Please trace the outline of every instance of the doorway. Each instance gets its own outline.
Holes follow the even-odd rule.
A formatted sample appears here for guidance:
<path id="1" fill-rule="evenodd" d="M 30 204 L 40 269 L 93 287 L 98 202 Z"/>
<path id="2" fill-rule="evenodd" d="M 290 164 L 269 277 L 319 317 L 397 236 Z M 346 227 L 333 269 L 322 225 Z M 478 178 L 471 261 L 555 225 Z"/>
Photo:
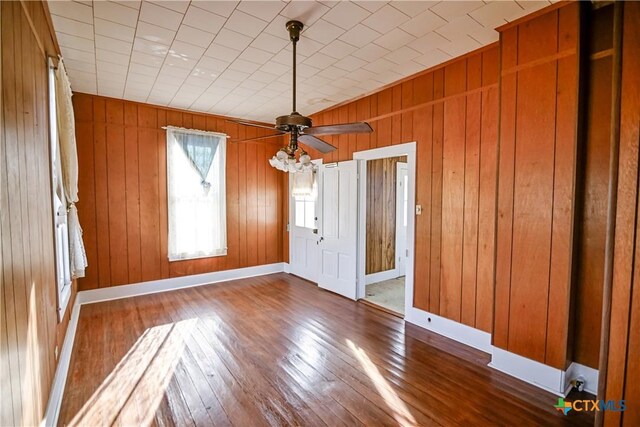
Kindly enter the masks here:
<path id="1" fill-rule="evenodd" d="M 313 201 L 294 197 L 290 189 L 289 229 L 290 233 L 290 272 L 316 283 L 321 288 L 354 300 L 366 299 L 366 261 L 367 211 L 374 208 L 367 209 L 367 161 L 402 156 L 404 165 L 395 168 L 395 181 L 400 175 L 402 197 L 395 197 L 399 189 L 394 189 L 394 200 L 402 199 L 401 208 L 405 210 L 400 216 L 403 220 L 400 226 L 396 223 L 393 229 L 393 247 L 400 246 L 401 258 L 397 264 L 399 272 L 404 270 L 404 292 L 400 295 L 404 300 L 404 309 L 395 311 L 400 314 L 409 312 L 413 305 L 414 271 L 415 210 L 416 142 L 411 142 L 354 153 L 353 160 L 318 165 L 315 177 L 316 189 L 311 210 L 306 208 Z M 407 236 L 399 244 L 395 242 L 395 236 Z M 394 270 L 396 264 L 394 254 Z"/>
<path id="2" fill-rule="evenodd" d="M 403 317 L 413 305 L 413 279 L 415 218 L 413 214 L 415 207 L 415 142 L 412 142 L 354 153 L 354 157 L 359 163 L 359 186 L 358 275 L 357 298 L 391 311 Z"/>
<path id="3" fill-rule="evenodd" d="M 365 295 L 365 301 L 381 306 L 400 315 L 404 315 L 404 303 L 406 256 L 406 204 L 407 156 L 395 156 L 386 158 L 366 160 L 367 176 L 366 212 Z"/>
<path id="4" fill-rule="evenodd" d="M 312 161 L 316 167 L 312 173 L 309 191 L 295 191 L 296 180 L 303 178 L 302 174 L 289 174 L 289 211 L 290 254 L 290 273 L 315 283 L 318 283 L 319 265 L 318 261 L 319 255 L 319 233 L 322 204 L 321 191 L 322 187 L 322 159 Z"/>
<path id="5" fill-rule="evenodd" d="M 290 238 L 290 272 L 298 276 L 317 283 L 319 287 L 351 299 L 356 300 L 357 253 L 358 171 L 357 161 L 352 160 L 325 164 L 318 162 L 313 178 L 312 191 L 296 192 L 296 180 L 302 180 L 301 190 L 310 189 L 310 185 L 304 185 L 304 181 L 308 182 L 301 173 L 291 174 L 290 179 L 290 220 L 289 224 Z"/>

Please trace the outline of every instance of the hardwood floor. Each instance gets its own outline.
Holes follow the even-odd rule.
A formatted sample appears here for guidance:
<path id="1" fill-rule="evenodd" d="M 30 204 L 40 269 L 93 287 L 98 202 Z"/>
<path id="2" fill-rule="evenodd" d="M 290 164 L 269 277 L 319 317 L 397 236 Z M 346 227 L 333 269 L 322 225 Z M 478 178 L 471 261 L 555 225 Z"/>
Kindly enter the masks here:
<path id="1" fill-rule="evenodd" d="M 326 292 L 303 280 L 286 274 L 273 275 L 83 306 L 60 416 L 60 425 L 193 425 L 197 426 L 220 425 L 252 426 L 271 425 L 516 425 L 590 425 L 592 418 L 572 411 L 567 417 L 553 409 L 556 397 L 487 367 L 488 355 L 409 324 L 389 314 Z"/>

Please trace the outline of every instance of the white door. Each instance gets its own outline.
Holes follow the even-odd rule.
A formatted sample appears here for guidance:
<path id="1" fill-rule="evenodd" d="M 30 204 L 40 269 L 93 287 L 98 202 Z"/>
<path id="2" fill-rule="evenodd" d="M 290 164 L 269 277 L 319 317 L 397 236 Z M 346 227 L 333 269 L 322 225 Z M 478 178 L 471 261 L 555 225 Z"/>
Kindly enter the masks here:
<path id="1" fill-rule="evenodd" d="M 318 218 L 321 207 L 321 196 L 319 198 L 321 185 L 321 175 L 322 171 L 319 168 L 316 174 L 316 182 L 318 186 L 317 193 L 312 196 L 304 197 L 295 197 L 291 196 L 291 188 L 294 174 L 290 174 L 290 189 L 289 193 L 290 211 L 289 229 L 290 245 L 290 272 L 295 275 L 316 283 L 318 282 L 319 262 L 319 249 L 318 242 L 319 238 L 318 229 Z"/>
<path id="2" fill-rule="evenodd" d="M 408 198 L 408 172 L 406 163 L 397 162 L 396 205 L 396 268 L 398 272 L 398 276 L 404 276 L 406 271 L 407 253 L 407 230 L 408 218 L 407 214 Z"/>
<path id="3" fill-rule="evenodd" d="M 319 286 L 326 289 L 352 299 L 356 299 L 357 225 L 358 188 L 357 183 L 357 161 L 353 160 L 320 166 L 322 170 L 322 183 L 320 192 L 322 200 L 320 238 L 319 243 L 320 259 Z"/>

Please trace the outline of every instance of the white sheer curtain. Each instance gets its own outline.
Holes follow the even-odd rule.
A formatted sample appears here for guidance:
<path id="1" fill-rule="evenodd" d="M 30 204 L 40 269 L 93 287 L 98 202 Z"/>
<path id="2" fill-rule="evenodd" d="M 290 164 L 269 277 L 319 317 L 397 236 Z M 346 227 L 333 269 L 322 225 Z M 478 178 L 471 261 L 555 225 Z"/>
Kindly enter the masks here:
<path id="1" fill-rule="evenodd" d="M 168 214 L 169 235 L 168 240 L 168 256 L 170 261 L 226 255 L 227 251 L 225 166 L 226 162 L 226 135 L 218 133 L 167 127 Z"/>
<path id="2" fill-rule="evenodd" d="M 76 146 L 74 117 L 71 86 L 62 60 L 60 60 L 55 74 L 55 86 L 56 100 L 58 145 L 60 173 L 64 190 L 64 196 L 68 205 L 67 209 L 69 256 L 70 272 L 72 278 L 84 277 L 86 268 L 88 264 L 82 237 L 82 232 L 75 204 L 78 200 L 78 163 Z"/>

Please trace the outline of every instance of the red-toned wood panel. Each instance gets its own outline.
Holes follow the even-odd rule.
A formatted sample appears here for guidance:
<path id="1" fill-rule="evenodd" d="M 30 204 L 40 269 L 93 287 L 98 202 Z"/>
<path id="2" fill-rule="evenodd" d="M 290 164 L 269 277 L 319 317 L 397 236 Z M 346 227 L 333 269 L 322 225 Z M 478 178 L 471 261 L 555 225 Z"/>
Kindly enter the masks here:
<path id="1" fill-rule="evenodd" d="M 478 214 L 479 202 L 481 115 L 481 109 L 482 93 L 475 93 L 468 96 L 466 100 L 466 113 L 464 177 L 463 241 L 462 260 L 461 322 L 471 326 L 476 326 L 476 307 L 478 260 L 478 236 L 479 218 Z M 474 73 L 469 73 L 469 76 L 476 76 L 478 80 L 474 82 L 470 79 L 468 83 L 478 87 L 480 83 L 480 74 L 479 69 Z"/>
<path id="2" fill-rule="evenodd" d="M 431 247 L 430 243 L 431 229 L 431 174 L 426 174 L 416 180 L 416 204 L 422 206 L 423 210 L 422 215 L 416 215 L 415 248 L 416 256 L 414 282 L 414 306 L 424 308 L 429 308 L 429 284 L 431 260 Z M 417 170 L 431 170 L 432 150 L 431 144 L 433 107 L 429 106 L 416 111 L 416 116 L 421 119 L 413 121 L 413 133 L 417 141 Z"/>
<path id="3" fill-rule="evenodd" d="M 640 283 L 640 240 L 638 236 L 639 222 L 638 188 L 640 129 L 640 100 L 637 95 L 640 91 L 640 28 L 637 24 L 640 20 L 640 2 L 625 2 L 623 6 L 622 47 L 622 68 L 621 77 L 619 161 L 613 270 L 613 280 L 611 294 L 608 351 L 608 358 L 606 368 L 604 399 L 625 400 L 627 409 L 624 413 L 607 411 L 602 414 L 605 426 L 635 426 L 640 424 L 640 388 L 637 380 L 640 376 Z"/>
<path id="4" fill-rule="evenodd" d="M 443 175 L 443 137 L 444 115 L 444 106 L 442 101 L 433 105 L 432 150 L 431 185 L 431 234 L 429 237 L 431 241 L 431 258 L 429 300 L 429 311 L 437 314 L 441 314 L 440 297 L 441 271 L 441 246 L 442 224 L 442 210 L 443 202 L 442 197 Z M 444 73 L 442 69 L 434 71 L 433 95 L 435 100 L 444 97 Z"/>
<path id="5" fill-rule="evenodd" d="M 0 247 L 2 269 L 0 277 L 0 369 L 2 376 L 0 383 L 0 425 L 37 425 L 42 422 L 57 363 L 57 352 L 64 339 L 75 296 L 75 282 L 72 282 L 71 301 L 59 322 L 56 310 L 57 302 L 51 184 L 48 96 L 48 73 L 47 56 L 57 57 L 56 44 L 48 24 L 46 3 L 35 2 L 1 2 L 0 7 Z"/>
<path id="6" fill-rule="evenodd" d="M 82 289 L 111 286 L 283 261 L 283 246 L 280 232 L 284 229 L 281 173 L 267 166 L 267 162 L 280 144 L 273 142 L 239 144 L 227 142 L 227 212 L 228 256 L 171 262 L 167 258 L 167 200 L 165 131 L 161 127 L 168 125 L 193 127 L 206 130 L 225 132 L 235 138 L 248 138 L 264 134 L 229 122 L 222 118 L 82 94 L 74 94 L 74 104 L 77 111 L 77 138 L 79 150 L 81 199 L 78 206 L 83 224 L 86 219 L 85 240 L 89 262 L 86 278 L 79 281 Z"/>
<path id="7" fill-rule="evenodd" d="M 118 112 L 118 122 L 109 121 L 116 117 L 108 117 L 108 124 L 106 130 L 106 138 L 107 168 L 108 172 L 107 177 L 108 210 L 109 216 L 125 214 L 125 221 L 109 221 L 109 239 L 111 280 L 117 283 L 129 283 L 128 256 L 128 231 L 126 217 L 125 149 L 124 127 L 122 119 L 123 107 L 110 100 L 107 104 L 107 113 L 113 113 Z"/>
<path id="8" fill-rule="evenodd" d="M 509 316 L 512 263 L 511 259 L 512 243 L 515 142 L 516 102 L 518 96 L 516 74 L 512 74 L 502 77 L 500 91 L 500 109 L 499 162 L 498 167 L 499 173 L 497 211 L 496 263 L 495 282 L 494 320 L 492 340 L 494 345 L 504 348 L 508 347 Z M 516 65 L 518 27 L 513 27 L 501 34 L 501 61 L 503 68 Z"/>
<path id="9" fill-rule="evenodd" d="M 571 3 L 509 28 L 501 34 L 502 53 L 500 163 L 500 185 L 499 189 L 494 344 L 510 351 L 561 369 L 565 369 L 568 353 L 568 331 L 571 316 L 570 301 L 575 184 L 576 174 L 578 68 L 578 30 L 579 4 Z M 527 317 L 527 323 L 517 320 Z"/>
<path id="10" fill-rule="evenodd" d="M 513 211 L 511 291 L 509 317 L 515 319 L 527 313 L 528 322 L 510 322 L 508 346 L 509 350 L 536 360 L 544 360 L 547 310 L 548 302 L 553 201 L 555 94 L 556 63 L 548 63 L 520 72 L 518 78 L 516 111 L 516 122 Z"/>
<path id="11" fill-rule="evenodd" d="M 155 129 L 138 128 L 139 154 L 138 173 L 139 173 L 141 249 L 142 254 L 141 275 L 143 281 L 156 280 L 161 278 L 161 261 L 160 238 L 159 210 L 160 204 L 158 183 L 159 177 L 158 159 L 159 153 Z M 124 220 L 120 215 L 114 215 L 113 221 L 118 222 Z M 109 285 L 126 284 L 119 282 L 110 282 Z"/>
<path id="12" fill-rule="evenodd" d="M 493 87 L 482 94 L 481 109 L 480 144 L 479 157 L 480 155 L 478 215 L 478 242 L 475 327 L 488 332 L 492 331 L 494 301 L 495 245 L 496 203 L 498 136 L 498 87 Z M 487 75 L 484 71 L 483 77 Z"/>
<path id="13" fill-rule="evenodd" d="M 554 366 L 564 366 L 568 363 L 569 351 L 568 347 L 571 312 L 571 299 L 575 206 L 577 158 L 578 78 L 579 63 L 577 54 L 559 59 L 557 63 L 555 151 L 555 163 L 553 193 L 553 221 L 548 305 L 547 338 L 545 356 L 545 363 Z M 558 51 L 577 49 L 578 43 L 579 17 L 578 4 L 558 9 Z"/>
<path id="14" fill-rule="evenodd" d="M 464 223 L 465 181 L 465 127 L 460 124 L 465 122 L 466 110 L 466 98 L 459 97 L 444 102 L 444 132 L 442 160 L 442 210 L 441 243 L 441 272 L 440 301 L 441 315 L 456 321 L 461 321 L 462 295 L 462 274 Z M 448 75 L 445 71 L 445 83 Z"/>
<path id="15" fill-rule="evenodd" d="M 612 81 L 613 67 L 612 54 L 603 57 L 591 58 L 589 65 L 585 131 L 586 139 L 582 155 L 584 170 L 581 174 L 578 190 L 582 196 L 577 199 L 579 206 L 576 221 L 577 243 L 575 248 L 576 256 L 576 279 L 574 295 L 575 313 L 573 340 L 573 358 L 577 362 L 598 370 L 600 343 L 598 338 L 601 334 L 603 290 L 605 274 L 605 249 L 607 226 L 607 205 L 609 186 L 609 170 L 611 142 Z M 613 5 L 593 11 L 590 15 L 591 28 L 589 40 L 589 51 L 591 55 L 612 49 L 613 21 Z"/>

